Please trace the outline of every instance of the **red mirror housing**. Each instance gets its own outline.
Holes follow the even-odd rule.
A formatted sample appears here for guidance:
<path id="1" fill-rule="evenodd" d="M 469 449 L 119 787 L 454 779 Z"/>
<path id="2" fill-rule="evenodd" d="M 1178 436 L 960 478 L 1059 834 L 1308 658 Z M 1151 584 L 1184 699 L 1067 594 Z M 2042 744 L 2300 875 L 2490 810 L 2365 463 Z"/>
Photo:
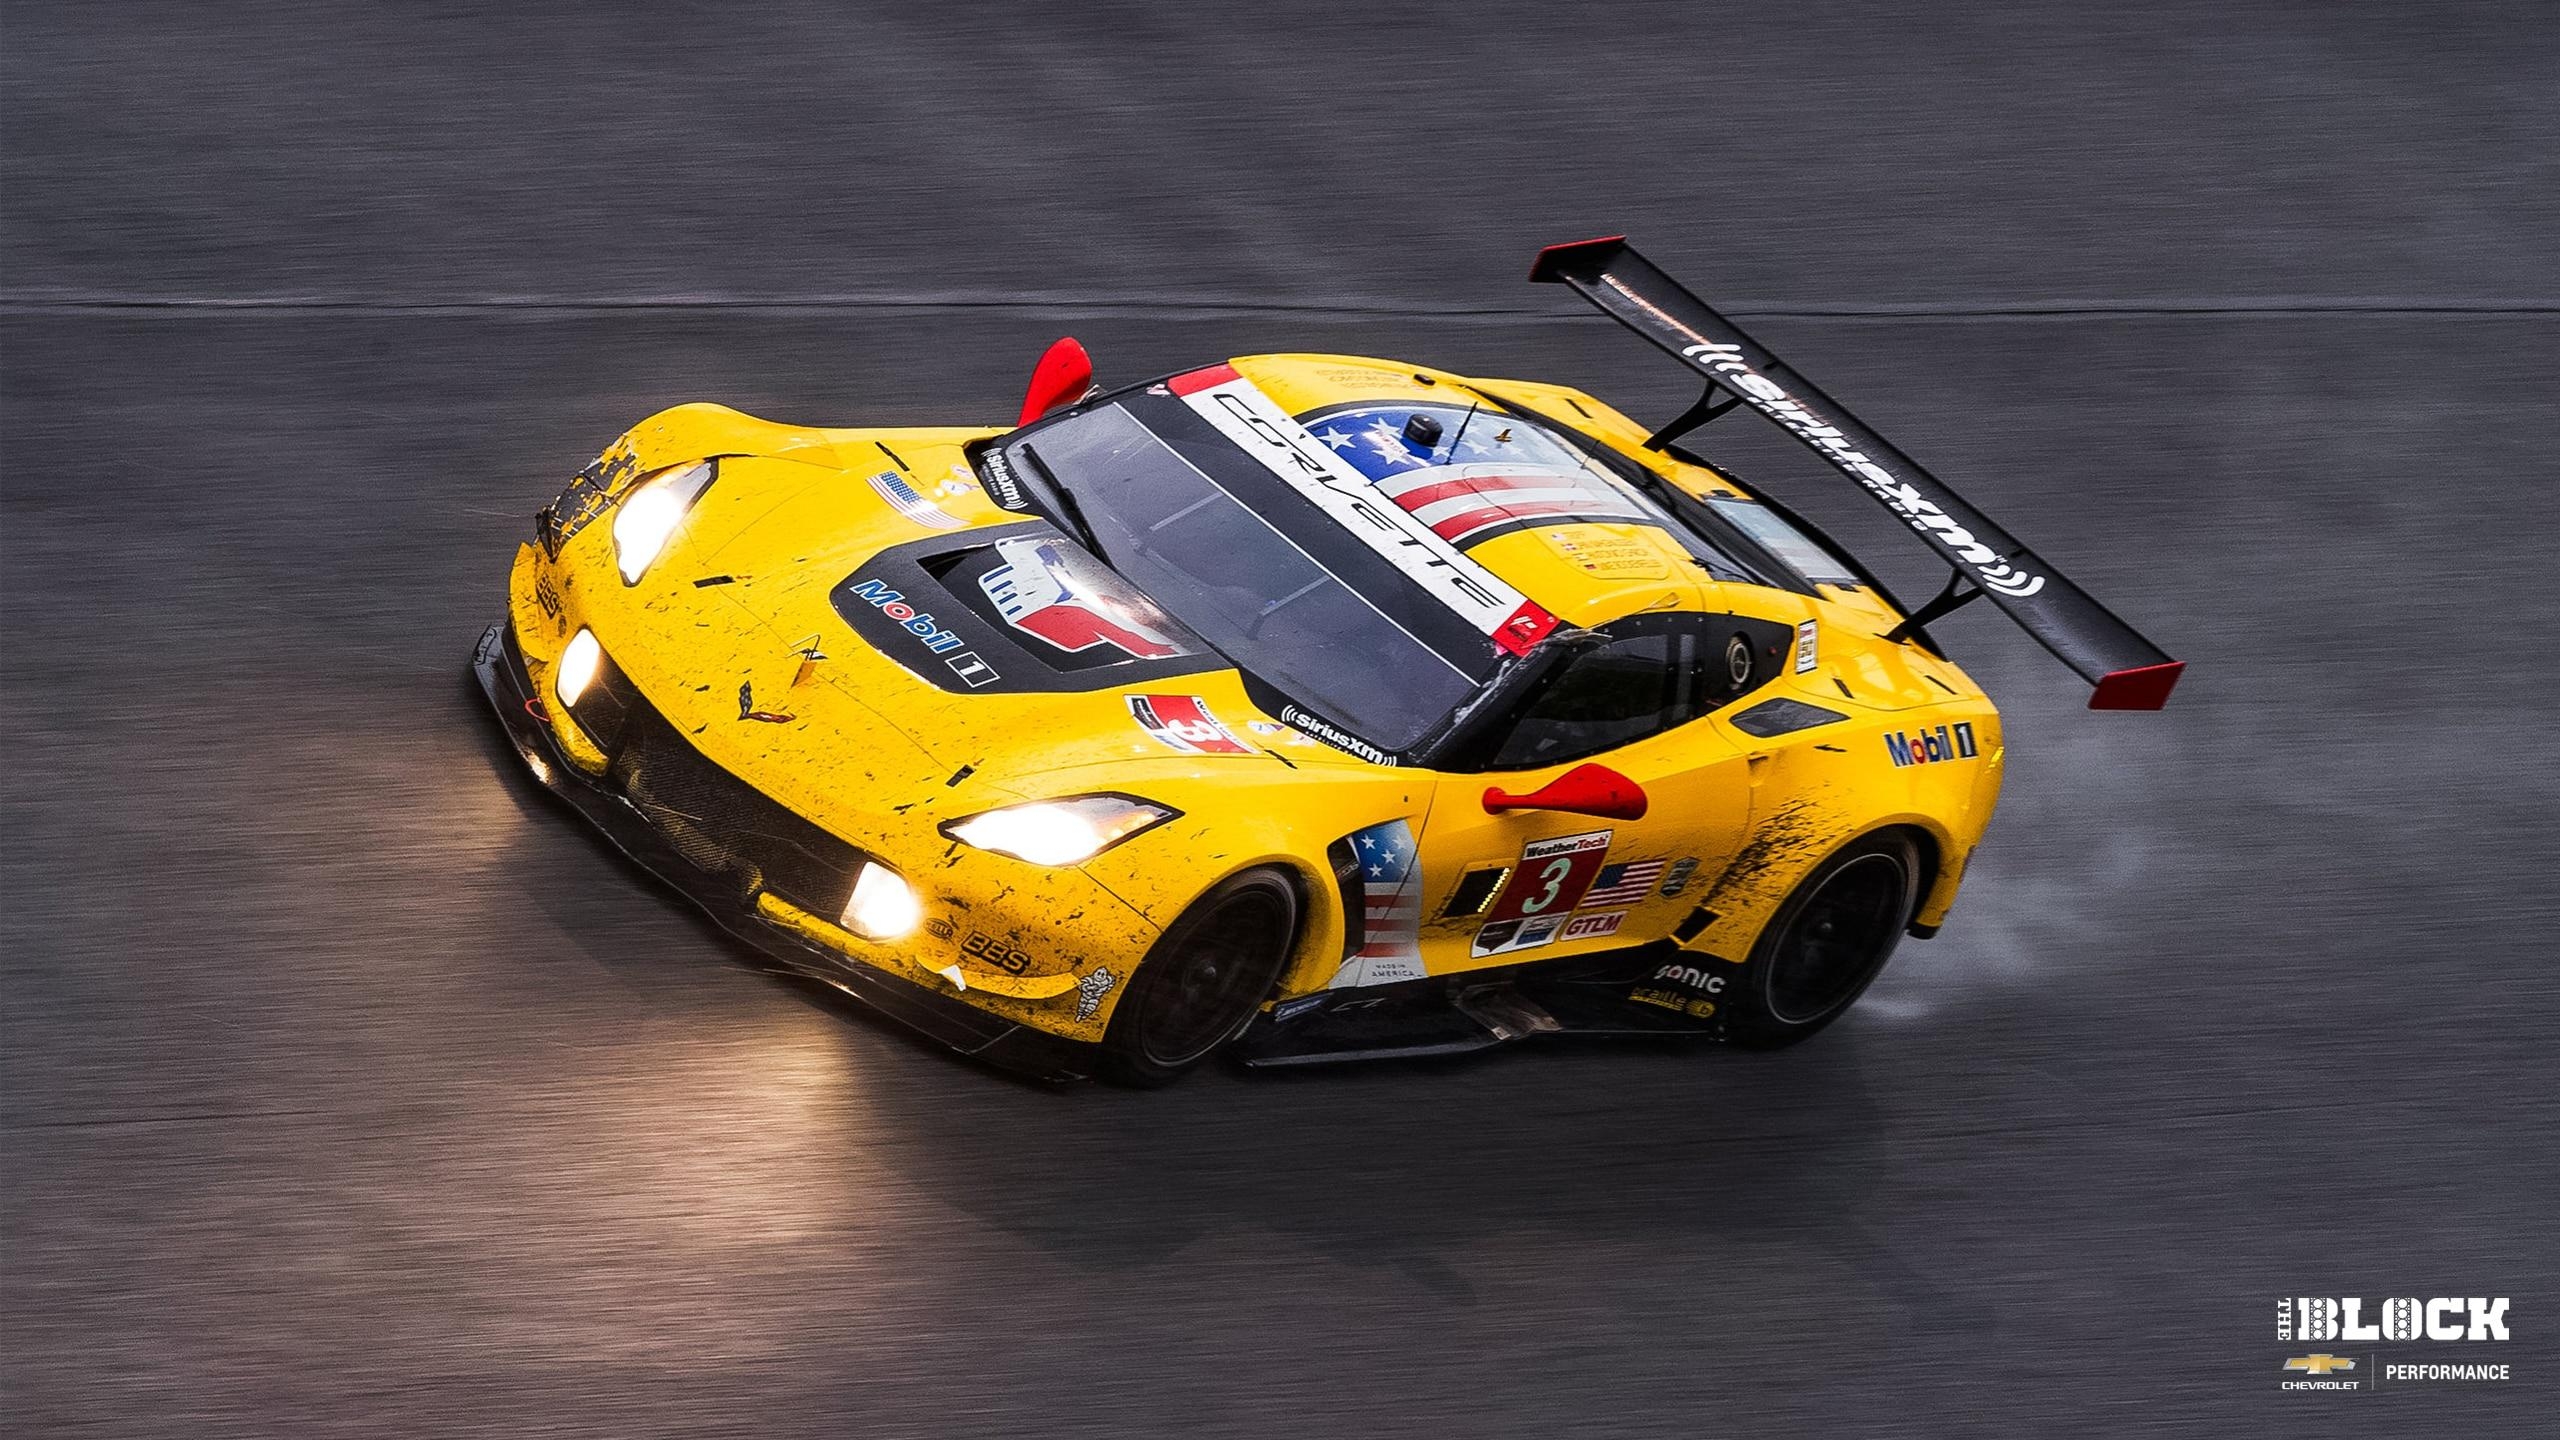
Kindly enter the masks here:
<path id="1" fill-rule="evenodd" d="M 1582 764 L 1528 794 L 1512 795 L 1498 788 L 1488 788 L 1482 797 L 1485 811 L 1496 814 L 1516 810 L 1550 810 L 1632 821 L 1646 815 L 1650 802 L 1640 786 L 1630 778 L 1599 764 Z"/>
<path id="2" fill-rule="evenodd" d="M 1089 354 L 1073 337 L 1061 337 L 1046 350 L 1035 367 L 1017 426 L 1027 425 L 1052 411 L 1080 400 L 1092 385 L 1093 369 Z"/>

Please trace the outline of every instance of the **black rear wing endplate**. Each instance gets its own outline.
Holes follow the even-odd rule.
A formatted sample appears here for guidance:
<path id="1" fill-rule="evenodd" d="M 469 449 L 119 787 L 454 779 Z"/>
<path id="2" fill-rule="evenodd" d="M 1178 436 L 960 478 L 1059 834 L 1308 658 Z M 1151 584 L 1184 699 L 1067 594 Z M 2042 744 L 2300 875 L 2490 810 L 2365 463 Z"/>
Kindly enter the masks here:
<path id="1" fill-rule="evenodd" d="M 1654 437 L 1656 447 L 1739 404 L 1753 408 L 1846 475 L 1933 546 L 1967 584 L 1984 595 L 2093 687 L 2089 708 L 2151 710 L 2162 708 L 2183 667 L 1862 421 L 1616 236 L 1543 249 L 1531 271 L 1532 281 L 1565 283 L 1608 314 L 1690 365 L 1709 382 L 1701 400 Z"/>

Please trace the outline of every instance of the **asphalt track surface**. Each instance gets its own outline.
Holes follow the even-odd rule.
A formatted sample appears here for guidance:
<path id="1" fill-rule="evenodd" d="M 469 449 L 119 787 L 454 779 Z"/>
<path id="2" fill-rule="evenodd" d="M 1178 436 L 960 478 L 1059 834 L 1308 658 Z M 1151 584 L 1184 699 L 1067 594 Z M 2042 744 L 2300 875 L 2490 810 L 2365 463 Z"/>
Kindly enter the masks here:
<path id="1" fill-rule="evenodd" d="M 852 11 L 384 13 L 11 5 L 0 22 L 5 804 L 0 840 L 0 1423 L 17 1434 L 2540 1434 L 2560 1400 L 2560 1110 L 2552 1081 L 2555 755 L 2560 40 L 2546 10 L 2158 5 L 2112 17 L 1857 7 L 1819 14 L 1507 7 L 1478 14 L 1089 7 L 1056 18 Z M 1787 1054 L 1567 1046 L 1272 1078 L 1212 1069 L 1160 1095 L 1013 1084 L 757 967 L 515 773 L 462 670 L 531 509 L 625 424 L 684 399 L 821 424 L 1000 420 L 1041 344 L 1072 329 L 1119 378 L 1259 349 L 1337 349 L 1576 382 L 1661 416 L 1689 397 L 1647 347 L 1518 278 L 1536 244 L 1624 228 L 2192 666 L 2163 715 L 2090 714 L 2071 678 L 1980 606 L 1942 631 L 2009 716 L 2006 802 L 1946 934 L 1910 946 L 1847 1022 Z M 2383 1347 L 2396 1359 L 2507 1361 L 2515 1381 L 2351 1396 L 2280 1393 L 2284 1296 L 2512 1296 L 2510 1344 Z M 1917 547 L 1739 417 L 1709 446 L 1924 585 Z"/>

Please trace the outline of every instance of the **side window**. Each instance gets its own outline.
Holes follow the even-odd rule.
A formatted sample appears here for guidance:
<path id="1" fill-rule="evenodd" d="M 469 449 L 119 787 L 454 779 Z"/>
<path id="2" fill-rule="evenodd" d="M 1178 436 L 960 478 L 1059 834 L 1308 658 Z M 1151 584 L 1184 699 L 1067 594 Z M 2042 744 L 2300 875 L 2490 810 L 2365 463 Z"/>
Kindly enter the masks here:
<path id="1" fill-rule="evenodd" d="M 1692 630 L 1626 636 L 1576 658 L 1527 706 L 1494 756 L 1490 769 L 1500 770 L 1534 768 L 1592 756 L 1696 718 L 1709 708 L 1699 634 Z"/>

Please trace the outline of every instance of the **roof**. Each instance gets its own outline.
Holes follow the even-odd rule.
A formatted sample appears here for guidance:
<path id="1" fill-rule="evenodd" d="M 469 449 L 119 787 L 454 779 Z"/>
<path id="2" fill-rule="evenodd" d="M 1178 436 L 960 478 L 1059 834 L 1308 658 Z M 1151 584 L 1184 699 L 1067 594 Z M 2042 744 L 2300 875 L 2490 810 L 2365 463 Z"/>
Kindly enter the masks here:
<path id="1" fill-rule="evenodd" d="M 1484 383 L 1448 372 L 1385 359 L 1304 353 L 1239 357 L 1230 364 L 1334 453 L 1454 547 L 1567 624 L 1589 626 L 1639 611 L 1717 608 L 1713 585 L 1642 497 L 1541 430 L 1485 406 Z M 1550 397 L 1579 393 L 1538 386 Z"/>

